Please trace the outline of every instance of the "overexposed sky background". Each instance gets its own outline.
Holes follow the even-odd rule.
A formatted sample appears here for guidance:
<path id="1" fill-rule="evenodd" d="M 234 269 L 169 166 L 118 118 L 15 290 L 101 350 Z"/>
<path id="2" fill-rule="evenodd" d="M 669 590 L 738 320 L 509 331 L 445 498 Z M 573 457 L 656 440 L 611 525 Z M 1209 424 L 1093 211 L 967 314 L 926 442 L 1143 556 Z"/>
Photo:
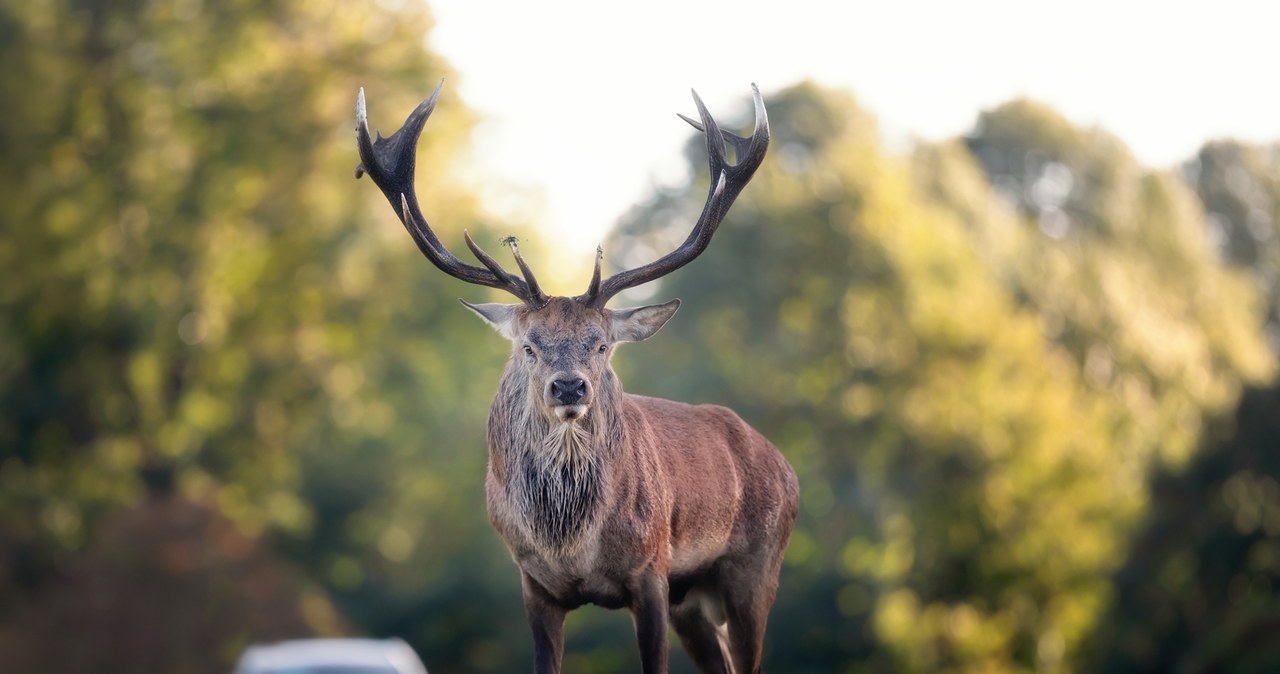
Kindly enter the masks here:
<path id="1" fill-rule="evenodd" d="M 732 118 L 755 81 L 765 94 L 804 79 L 851 90 L 877 118 L 889 147 L 906 149 L 914 139 L 937 140 L 966 132 L 981 110 L 1022 95 L 1048 103 L 1079 125 L 1100 125 L 1123 139 L 1144 164 L 1161 168 L 1189 158 L 1206 139 L 1228 136 L 1253 141 L 1280 140 L 1280 79 L 1274 75 L 1280 52 L 1280 3 L 1221 0 L 1201 3 L 1078 0 L 1070 3 L 988 0 L 973 2 L 841 2 L 837 0 L 707 2 L 664 0 L 624 3 L 543 0 L 522 3 L 473 0 L 429 0 L 436 23 L 426 42 L 458 70 L 441 95 L 458 97 L 482 118 L 473 140 L 474 162 L 466 170 L 494 213 L 534 224 L 568 259 L 587 259 L 620 215 L 650 192 L 654 183 L 674 183 L 685 177 L 680 148 L 693 131 L 674 114 L 696 115 L 688 90 L 695 87 L 717 119 Z"/>

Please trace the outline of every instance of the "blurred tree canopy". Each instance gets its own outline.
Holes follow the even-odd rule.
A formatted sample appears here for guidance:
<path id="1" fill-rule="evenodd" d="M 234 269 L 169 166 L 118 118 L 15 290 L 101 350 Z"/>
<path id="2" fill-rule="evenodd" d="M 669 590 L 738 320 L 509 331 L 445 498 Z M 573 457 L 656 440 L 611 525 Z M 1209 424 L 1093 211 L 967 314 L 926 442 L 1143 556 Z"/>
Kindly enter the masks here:
<path id="1" fill-rule="evenodd" d="M 353 632 L 409 639 L 434 672 L 504 672 L 526 667 L 531 655 L 516 573 L 484 518 L 484 419 L 507 348 L 452 301 L 464 289 L 422 261 L 372 185 L 352 180 L 354 92 L 366 87 L 373 124 L 389 132 L 449 68 L 421 45 L 431 17 L 416 3 L 202 3 L 197 0 L 43 3 L 0 0 L 0 92 L 10 104 L 0 120 L 0 267 L 0 606 L 0 658 L 36 670 L 218 672 L 254 640 Z M 1204 667 L 1275 619 L 1269 508 L 1279 470 L 1256 456 L 1269 441 L 1224 440 L 1211 420 L 1228 412 L 1244 385 L 1272 377 L 1280 186 L 1275 149 L 1212 143 L 1178 173 L 1144 169 L 1106 132 L 1078 128 L 1037 103 L 1018 100 L 984 113 L 966 137 L 890 155 L 881 145 L 874 120 L 851 96 L 803 82 L 769 96 L 774 150 L 700 261 L 623 301 L 680 295 L 686 308 L 653 342 L 623 350 L 616 364 L 629 391 L 732 406 L 779 445 L 801 474 L 803 513 L 788 556 L 767 650 L 770 671 L 1069 671 L 1102 662 L 1162 669 L 1167 645 L 1190 639 L 1185 652 Z M 446 94 L 421 141 L 419 195 L 442 239 L 457 242 L 464 227 L 496 239 L 524 223 L 494 223 L 447 169 L 465 150 L 472 119 Z M 606 249 L 618 266 L 644 264 L 685 238 L 707 191 L 701 139 L 689 140 L 691 184 L 662 189 L 627 215 Z M 634 670 L 635 648 L 625 616 L 585 610 L 570 617 L 567 669 L 598 674 Z M 58 633 L 101 655 L 73 661 L 51 638 Z M 1238 425 L 1266 415 L 1251 392 Z M 1195 512 L 1184 493 L 1213 504 Z"/>
<path id="2" fill-rule="evenodd" d="M 1133 553 L 1115 578 L 1115 603 L 1091 643 L 1093 656 L 1086 660 L 1091 672 L 1273 672 L 1280 668 L 1280 647 L 1273 637 L 1280 628 L 1280 458 L 1280 387 L 1247 390 L 1234 417 L 1215 424 L 1202 451 L 1184 471 L 1160 470 L 1152 482 L 1152 514 L 1134 541 Z"/>
<path id="3" fill-rule="evenodd" d="M 1195 188 L 1206 210 L 1208 234 L 1224 261 L 1250 271 L 1267 302 L 1268 338 L 1274 351 L 1280 352 L 1280 275 L 1280 144 L 1253 146 L 1233 141 L 1220 141 L 1207 144 L 1183 169 L 1184 176 Z"/>
<path id="4" fill-rule="evenodd" d="M 375 7 L 341 2 L 211 3 L 175 2 L 0 2 L 0 58 L 7 65 L 0 92 L 11 105 L 0 121 L 0 219 L 7 224 L 0 245 L 0 312 L 0 625 L 21 625 L 14 601 L 55 592 L 106 515 L 141 502 L 149 487 L 173 483 L 180 497 L 214 508 L 250 536 L 264 536 L 332 595 L 365 631 L 402 630 L 422 648 L 459 649 L 456 629 L 497 632 L 506 625 L 475 609 L 470 624 L 455 597 L 482 583 L 476 560 L 507 569 L 496 542 L 486 534 L 482 493 L 484 408 L 501 363 L 498 358 L 453 359 L 474 341 L 477 327 L 454 302 L 458 287 L 427 268 L 371 184 L 354 180 L 354 100 L 360 85 L 368 91 L 373 122 L 391 130 L 449 68 L 420 46 L 431 20 L 418 3 Z M 467 141 L 471 120 L 452 97 L 444 97 L 422 143 L 421 195 L 443 233 L 486 229 L 480 212 L 446 170 Z M 214 655 L 193 650 L 165 662 L 137 652 L 137 662 L 169 671 L 224 671 L 254 633 L 238 633 Z M 516 579 L 496 572 L 510 621 L 521 625 Z"/>
<path id="5" fill-rule="evenodd" d="M 828 672 L 836 662 L 850 671 L 1067 671 L 1080 664 L 1081 649 L 1108 598 L 1109 575 L 1125 556 L 1125 542 L 1145 504 L 1144 477 L 1153 466 L 1186 462 L 1205 420 L 1234 401 L 1241 382 L 1268 376 L 1272 363 L 1261 338 L 1260 298 L 1243 276 L 1216 263 L 1195 197 L 1174 175 L 1143 170 L 1109 135 L 1075 128 L 1040 105 L 1021 100 L 986 113 L 964 141 L 921 146 L 903 161 L 881 150 L 872 119 L 848 97 L 805 84 L 780 92 L 769 101 L 776 150 L 718 235 L 711 254 L 665 282 L 659 294 L 684 298 L 686 311 L 667 328 L 665 349 L 639 350 L 624 380 L 634 389 L 728 403 L 759 424 L 797 466 L 803 488 L 803 512 L 776 615 L 806 615 L 804 620 L 775 620 L 770 653 L 773 670 Z M 707 187 L 702 183 L 666 193 L 630 214 L 611 247 L 620 252 L 661 250 L 678 242 Z M 696 139 L 690 146 L 691 168 L 704 172 Z"/>

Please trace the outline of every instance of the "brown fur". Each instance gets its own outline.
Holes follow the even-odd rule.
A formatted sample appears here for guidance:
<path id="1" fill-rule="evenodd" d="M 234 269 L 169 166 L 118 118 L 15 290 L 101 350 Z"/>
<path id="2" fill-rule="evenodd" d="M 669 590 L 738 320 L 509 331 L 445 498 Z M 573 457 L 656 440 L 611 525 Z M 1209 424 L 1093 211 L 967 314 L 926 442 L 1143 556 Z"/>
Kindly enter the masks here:
<path id="1" fill-rule="evenodd" d="M 489 517 L 522 572 L 526 611 L 534 634 L 538 673 L 560 672 L 565 612 L 587 603 L 630 610 L 635 618 L 644 673 L 666 672 L 667 624 L 672 623 L 700 672 L 758 673 L 767 613 L 774 599 L 782 557 L 796 518 L 799 490 L 794 472 L 776 448 L 729 409 L 710 405 L 693 405 L 624 393 L 608 362 L 617 341 L 638 341 L 654 334 L 675 311 L 675 303 L 626 311 L 599 310 L 573 298 L 552 298 L 545 306 L 485 305 L 471 307 L 513 341 L 513 350 L 491 408 L 488 433 L 489 465 L 486 487 Z M 567 421 L 558 417 L 547 387 L 552 379 L 573 376 L 586 381 L 585 416 Z"/>

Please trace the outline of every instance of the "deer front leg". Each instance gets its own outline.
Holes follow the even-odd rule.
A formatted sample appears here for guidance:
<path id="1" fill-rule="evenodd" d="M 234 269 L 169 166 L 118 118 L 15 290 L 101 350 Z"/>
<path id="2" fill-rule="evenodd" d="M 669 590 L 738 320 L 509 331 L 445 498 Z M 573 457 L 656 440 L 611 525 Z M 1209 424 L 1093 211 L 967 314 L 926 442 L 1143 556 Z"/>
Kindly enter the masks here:
<path id="1" fill-rule="evenodd" d="M 663 574 L 650 570 L 638 579 L 632 590 L 632 602 L 631 609 L 634 618 L 641 659 L 643 674 L 666 674 L 668 663 L 668 618 L 669 602 L 667 577 Z"/>
<path id="2" fill-rule="evenodd" d="M 523 601 L 527 618 L 533 635 L 535 655 L 535 674 L 560 674 L 563 652 L 563 627 L 566 611 L 534 580 L 524 573 L 522 577 Z"/>

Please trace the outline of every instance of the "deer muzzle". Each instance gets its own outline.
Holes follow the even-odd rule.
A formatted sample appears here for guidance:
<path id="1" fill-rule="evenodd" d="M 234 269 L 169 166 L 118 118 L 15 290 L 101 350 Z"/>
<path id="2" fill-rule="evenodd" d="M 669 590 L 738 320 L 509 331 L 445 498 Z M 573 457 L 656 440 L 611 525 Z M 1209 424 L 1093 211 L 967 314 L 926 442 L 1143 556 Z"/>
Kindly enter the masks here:
<path id="1" fill-rule="evenodd" d="M 562 421 L 571 421 L 585 416 L 591 400 L 591 387 L 583 378 L 572 375 L 558 374 L 549 381 L 545 393 L 546 402 L 553 410 L 556 417 Z"/>

